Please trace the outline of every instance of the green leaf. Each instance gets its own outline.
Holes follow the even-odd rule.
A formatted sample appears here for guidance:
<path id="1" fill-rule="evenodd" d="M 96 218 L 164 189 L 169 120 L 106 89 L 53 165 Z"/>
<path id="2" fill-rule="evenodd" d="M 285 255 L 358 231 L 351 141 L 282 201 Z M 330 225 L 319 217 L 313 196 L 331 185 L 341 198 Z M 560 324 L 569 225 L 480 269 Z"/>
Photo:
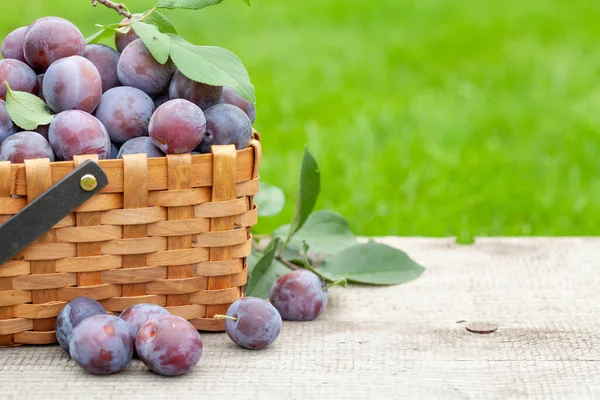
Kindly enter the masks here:
<path id="1" fill-rule="evenodd" d="M 193 45 L 176 35 L 168 34 L 171 39 L 171 48 L 170 55 L 173 61 L 183 75 L 194 81 L 217 86 L 228 86 L 234 89 L 244 98 L 254 103 L 256 102 L 254 88 L 250 81 L 248 74 L 241 60 L 233 53 L 223 48 L 211 46 L 197 46 Z"/>
<path id="2" fill-rule="evenodd" d="M 283 245 L 283 249 L 285 249 L 293 236 L 304 224 L 314 207 L 320 190 L 320 172 L 315 160 L 310 153 L 306 147 L 301 166 L 298 194 L 293 219 L 287 236 Z"/>
<path id="3" fill-rule="evenodd" d="M 278 187 L 264 183 L 260 183 L 260 189 L 258 194 L 253 198 L 258 207 L 258 214 L 265 217 L 278 215 L 281 212 L 285 204 L 285 196 L 282 190 Z"/>
<path id="4" fill-rule="evenodd" d="M 253 269 L 260 259 L 261 254 L 257 252 L 256 252 L 254 248 L 253 247 L 250 254 L 247 258 L 248 269 L 248 273 L 250 276 L 253 270 Z"/>
<path id="5" fill-rule="evenodd" d="M 112 37 L 114 34 L 114 32 L 106 29 L 101 29 L 95 33 L 85 39 L 85 44 L 93 44 L 105 39 Z"/>
<path id="6" fill-rule="evenodd" d="M 291 226 L 292 235 L 298 231 L 303 225 L 315 206 L 320 190 L 320 173 L 316 161 L 306 147 L 304 153 L 301 167 L 300 176 L 299 188 L 295 211 Z"/>
<path id="7" fill-rule="evenodd" d="M 185 9 L 190 9 L 197 10 L 214 5 L 219 4 L 224 0 L 159 0 L 157 4 L 157 8 L 172 9 L 178 9 L 176 8 Z M 242 0 L 249 6 L 251 6 L 251 0 Z"/>
<path id="8" fill-rule="evenodd" d="M 246 295 L 249 296 L 264 298 L 268 297 L 271 286 L 278 276 L 282 274 L 279 266 L 274 261 L 275 252 L 279 244 L 279 239 L 276 238 L 270 242 L 268 246 L 265 249 L 263 256 L 259 259 L 251 270 L 246 289 Z M 286 270 L 284 273 L 288 271 L 286 267 L 282 267 Z"/>
<path id="9" fill-rule="evenodd" d="M 162 64 L 166 63 L 169 57 L 170 47 L 170 37 L 160 32 L 157 26 L 148 24 L 134 20 L 130 21 L 135 32 L 140 38 L 157 61 Z"/>
<path id="10" fill-rule="evenodd" d="M 160 32 L 165 33 L 171 33 L 176 34 L 178 33 L 175 27 L 171 21 L 163 14 L 157 11 L 154 11 L 144 19 L 144 22 L 151 24 L 157 27 Z"/>
<path id="11" fill-rule="evenodd" d="M 23 129 L 28 130 L 34 130 L 40 125 L 48 125 L 54 119 L 54 115 L 49 112 L 43 100 L 36 96 L 27 92 L 13 91 L 10 88 L 8 82 L 4 82 L 7 86 L 6 103 L 7 112 L 14 123 Z"/>
<path id="12" fill-rule="evenodd" d="M 308 251 L 310 247 L 306 242 L 302 242 L 302 255 L 303 259 L 302 260 L 304 268 L 316 274 L 317 275 L 326 282 L 330 283 L 335 281 L 336 277 L 335 279 L 330 275 L 324 275 L 322 274 L 317 270 L 313 268 L 308 258 Z M 345 282 L 345 278 L 343 278 L 339 281 L 344 280 Z"/>
<path id="13" fill-rule="evenodd" d="M 310 214 L 301 229 L 296 232 L 289 242 L 287 246 L 298 251 L 302 248 L 302 242 L 308 242 L 312 251 L 317 253 L 331 255 L 357 244 L 355 235 L 351 231 L 347 221 L 344 217 L 337 213 L 329 210 L 320 210 Z M 289 224 L 280 227 L 276 229 L 273 235 L 284 239 L 291 229 Z"/>
<path id="14" fill-rule="evenodd" d="M 85 44 L 92 44 L 111 37 L 117 32 L 125 33 L 129 30 L 129 26 L 119 28 L 120 23 L 116 23 L 107 26 L 96 24 L 96 26 L 101 28 L 101 29 L 89 37 L 85 39 Z"/>
<path id="15" fill-rule="evenodd" d="M 406 253 L 383 244 L 372 242 L 357 245 L 328 258 L 319 269 L 320 273 L 333 279 L 340 277 L 345 277 L 351 282 L 378 285 L 391 285 L 403 283 L 416 279 L 423 273 L 424 268 L 408 257 Z"/>

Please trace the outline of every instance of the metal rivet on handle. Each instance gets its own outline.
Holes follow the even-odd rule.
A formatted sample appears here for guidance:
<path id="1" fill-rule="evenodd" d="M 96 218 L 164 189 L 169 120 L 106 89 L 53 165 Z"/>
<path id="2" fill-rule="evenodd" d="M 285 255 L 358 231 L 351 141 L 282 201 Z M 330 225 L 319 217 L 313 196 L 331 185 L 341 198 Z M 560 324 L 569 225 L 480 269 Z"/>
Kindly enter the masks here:
<path id="1" fill-rule="evenodd" d="M 80 187 L 85 191 L 89 192 L 94 190 L 97 186 L 97 181 L 95 176 L 90 174 L 86 174 L 81 178 L 80 183 Z"/>

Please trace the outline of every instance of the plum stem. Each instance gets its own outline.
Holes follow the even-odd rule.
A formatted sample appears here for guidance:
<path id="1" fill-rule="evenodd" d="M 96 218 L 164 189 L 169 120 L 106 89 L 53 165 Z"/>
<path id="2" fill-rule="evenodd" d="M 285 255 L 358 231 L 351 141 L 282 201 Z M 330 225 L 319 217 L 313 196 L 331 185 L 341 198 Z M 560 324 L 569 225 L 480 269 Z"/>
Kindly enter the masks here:
<path id="1" fill-rule="evenodd" d="M 226 315 L 219 314 L 215 314 L 213 317 L 214 320 L 225 319 L 229 319 L 235 321 L 239 320 L 238 319 L 237 317 L 234 317 Z"/>
<path id="2" fill-rule="evenodd" d="M 324 291 L 332 287 L 337 286 L 346 287 L 347 285 L 347 280 L 346 278 L 342 278 L 338 280 L 333 282 L 332 282 L 325 286 L 323 288 Z"/>
<path id="3" fill-rule="evenodd" d="M 129 19 L 132 19 L 133 17 L 126 6 L 122 3 L 115 3 L 110 0 L 92 0 L 92 6 L 96 7 L 98 3 L 102 4 L 108 8 L 115 10 L 118 14 L 123 16 Z"/>

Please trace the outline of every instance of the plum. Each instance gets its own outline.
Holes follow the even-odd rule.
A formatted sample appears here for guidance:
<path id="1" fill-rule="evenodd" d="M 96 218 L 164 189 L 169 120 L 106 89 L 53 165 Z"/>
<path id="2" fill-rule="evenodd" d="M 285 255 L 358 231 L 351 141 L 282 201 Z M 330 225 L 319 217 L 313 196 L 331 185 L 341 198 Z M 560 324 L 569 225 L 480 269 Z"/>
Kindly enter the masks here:
<path id="1" fill-rule="evenodd" d="M 5 101 L 7 90 L 5 82 L 7 82 L 13 91 L 21 91 L 31 93 L 35 93 L 37 89 L 37 75 L 27 64 L 15 59 L 5 59 L 0 61 L 0 98 Z"/>
<path id="2" fill-rule="evenodd" d="M 228 104 L 218 104 L 205 111 L 206 123 L 206 131 L 200 145 L 196 150 L 202 153 L 210 153 L 211 145 L 221 145 L 234 144 L 238 150 L 245 148 L 251 140 L 253 131 L 251 122 L 247 115 L 238 107 Z"/>
<path id="3" fill-rule="evenodd" d="M 227 333 L 231 340 L 242 347 L 250 349 L 261 349 L 271 344 L 277 339 L 282 327 L 282 319 L 279 313 L 275 307 L 265 300 L 254 297 L 245 297 L 233 303 L 229 308 L 226 316 L 215 316 L 215 318 L 221 317 L 226 319 L 225 324 Z"/>
<path id="4" fill-rule="evenodd" d="M 137 88 L 152 96 L 164 92 L 168 87 L 174 72 L 174 65 L 170 59 L 164 65 L 157 62 L 141 40 L 137 39 L 128 45 L 121 54 L 117 69 L 118 77 L 121 83 L 125 86 L 129 86 Z"/>
<path id="5" fill-rule="evenodd" d="M 5 139 L 0 146 L 0 161 L 9 161 L 13 163 L 22 163 L 27 160 L 42 158 L 48 158 L 52 163 L 55 159 L 53 151 L 49 143 L 43 136 L 36 132 L 27 131 L 23 131 L 14 134 Z"/>
<path id="6" fill-rule="evenodd" d="M 86 45 L 83 57 L 91 61 L 95 65 L 99 72 L 101 77 L 103 92 L 121 85 L 117 73 L 117 67 L 120 55 L 117 51 L 105 45 L 97 44 L 92 44 L 90 45 Z"/>
<path id="7" fill-rule="evenodd" d="M 79 110 L 69 110 L 58 114 L 53 120 L 50 125 L 49 132 L 49 141 L 58 159 L 65 161 L 71 161 L 74 155 L 97 154 L 100 159 L 106 159 L 110 156 L 111 144 L 108 134 L 104 126 L 98 119 L 91 115 Z"/>
<path id="8" fill-rule="evenodd" d="M 136 88 L 123 86 L 114 88 L 109 90 L 102 95 L 100 102 L 95 112 L 95 116 L 104 124 L 112 141 L 120 144 L 137 137 L 148 135 L 148 127 L 151 117 L 155 110 L 153 101 L 147 94 Z"/>
<path id="9" fill-rule="evenodd" d="M 48 140 L 49 129 L 49 125 L 39 125 L 35 130 L 35 132 L 39 133 L 41 135 L 47 140 Z"/>
<path id="10" fill-rule="evenodd" d="M 169 85 L 169 99 L 185 99 L 195 104 L 203 110 L 203 111 L 219 103 L 223 90 L 223 86 L 214 86 L 194 81 L 186 77 L 177 69 Z"/>
<path id="11" fill-rule="evenodd" d="M 165 308 L 152 304 L 136 304 L 125 309 L 119 316 L 129 324 L 133 334 L 135 338 L 142 325 L 159 315 L 171 315 Z M 138 357 L 135 345 L 134 347 L 134 357 Z"/>
<path id="12" fill-rule="evenodd" d="M 151 138 L 145 136 L 131 139 L 123 144 L 116 158 L 120 159 L 123 158 L 123 155 L 130 154 L 139 154 L 143 153 L 147 154 L 147 158 L 163 157 L 165 154 L 153 144 Z"/>
<path id="13" fill-rule="evenodd" d="M 170 100 L 168 91 L 160 94 L 152 96 L 155 105 L 155 109 L 156 109 L 160 106 L 166 102 Z"/>
<path id="14" fill-rule="evenodd" d="M 131 362 L 133 354 L 134 337 L 128 323 L 116 316 L 105 314 L 99 314 L 88 317 L 82 321 L 74 328 L 69 348 L 70 355 L 77 364 L 89 373 L 103 375 L 117 372 L 123 369 Z"/>
<path id="15" fill-rule="evenodd" d="M 139 357 L 149 369 L 161 375 L 170 376 L 182 375 L 191 370 L 199 361 L 202 355 L 203 345 L 200 335 L 194 326 L 186 320 L 180 317 L 172 315 L 157 315 L 141 327 L 136 338 L 136 347 Z"/>
<path id="16" fill-rule="evenodd" d="M 37 76 L 37 89 L 35 93 L 34 94 L 45 102 L 45 97 L 43 93 L 43 87 L 44 75 L 46 74 L 40 74 L 38 75 Z"/>
<path id="17" fill-rule="evenodd" d="M 85 58 L 80 56 L 72 56 L 55 61 L 48 69 L 44 76 L 43 83 L 43 93 L 49 107 L 54 111 L 58 113 L 67 110 L 77 109 L 90 113 L 98 106 L 102 93 L 102 82 L 100 74 L 92 62 Z"/>
<path id="18" fill-rule="evenodd" d="M 8 137 L 18 131 L 18 127 L 14 124 L 8 113 L 6 108 L 6 104 L 4 100 L 0 100 L 0 144 Z"/>
<path id="19" fill-rule="evenodd" d="M 149 135 L 155 145 L 165 153 L 172 154 L 188 153 L 196 148 L 202 140 L 206 125 L 204 114 L 200 108 L 194 104 L 184 99 L 177 99 L 168 101 L 159 107 L 155 112 L 150 121 L 149 128 Z"/>
<path id="20" fill-rule="evenodd" d="M 1 51 L 3 59 L 16 59 L 22 62 L 26 62 L 24 55 L 23 49 L 25 33 L 27 29 L 27 25 L 14 30 L 6 36 L 1 45 Z"/>
<path id="21" fill-rule="evenodd" d="M 57 317 L 56 322 L 56 334 L 59 344 L 66 353 L 69 354 L 69 347 L 73 333 L 74 328 L 83 320 L 94 315 L 102 314 L 106 314 L 106 311 L 100 303 L 93 299 L 85 297 L 77 297 L 62 308 Z"/>
<path id="22" fill-rule="evenodd" d="M 84 54 L 85 46 L 84 37 L 76 26 L 70 22 L 62 18 L 56 17 L 44 17 L 33 22 L 27 29 L 25 33 L 23 49 L 25 58 L 30 66 L 38 72 L 44 72 L 51 64 L 60 59 L 76 55 L 80 56 Z"/>
<path id="23" fill-rule="evenodd" d="M 120 149 L 120 147 L 116 145 L 117 144 L 111 142 L 111 149 L 109 159 L 117 159 Z"/>
<path id="24" fill-rule="evenodd" d="M 256 117 L 256 109 L 255 105 L 238 94 L 234 89 L 227 87 L 223 87 L 223 92 L 220 99 L 220 104 L 231 104 L 243 110 L 249 118 L 252 124 L 254 124 Z"/>
<path id="25" fill-rule="evenodd" d="M 281 276 L 275 281 L 270 290 L 270 301 L 279 312 L 281 316 L 284 320 L 295 321 L 307 321 L 315 319 L 323 312 L 327 305 L 327 291 L 321 278 L 314 273 L 308 270 L 300 269 L 285 274 Z"/>
<path id="26" fill-rule="evenodd" d="M 136 336 L 142 325 L 159 315 L 170 315 L 169 311 L 162 307 L 154 304 L 136 304 L 125 309 L 119 316 L 122 319 L 128 323 L 131 327 L 133 335 Z"/>
<path id="27" fill-rule="evenodd" d="M 123 33 L 117 32 L 115 35 L 115 45 L 119 53 L 122 53 L 125 48 L 132 42 L 140 38 L 135 32 L 131 26 L 127 33 Z M 120 24 L 122 25 L 130 23 L 130 21 L 128 18 L 124 18 Z M 133 17 L 139 19 L 143 14 L 134 14 Z"/>

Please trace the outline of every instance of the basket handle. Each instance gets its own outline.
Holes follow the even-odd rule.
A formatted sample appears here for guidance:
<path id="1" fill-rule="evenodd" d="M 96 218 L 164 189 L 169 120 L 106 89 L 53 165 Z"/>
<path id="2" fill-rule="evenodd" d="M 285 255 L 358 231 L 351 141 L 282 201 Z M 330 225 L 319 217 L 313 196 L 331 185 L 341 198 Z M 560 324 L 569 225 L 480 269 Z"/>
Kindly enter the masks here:
<path id="1" fill-rule="evenodd" d="M 47 190 L 0 226 L 0 239 L 9 238 L 9 240 L 2 240 L 3 244 L 0 248 L 0 267 L 54 226 L 83 203 L 89 199 L 108 184 L 108 178 L 100 166 L 92 160 L 86 160 L 54 185 Z"/>

